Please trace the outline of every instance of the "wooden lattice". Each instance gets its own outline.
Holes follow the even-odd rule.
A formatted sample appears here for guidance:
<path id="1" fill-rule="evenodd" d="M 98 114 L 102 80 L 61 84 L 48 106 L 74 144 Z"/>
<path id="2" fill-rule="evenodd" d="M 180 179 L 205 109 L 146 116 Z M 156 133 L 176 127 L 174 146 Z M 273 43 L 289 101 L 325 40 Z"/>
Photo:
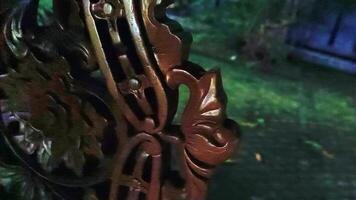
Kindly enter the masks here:
<path id="1" fill-rule="evenodd" d="M 201 200 L 206 198 L 207 184 L 217 166 L 229 158 L 237 145 L 237 125 L 225 116 L 226 101 L 219 71 L 205 71 L 200 67 L 188 61 L 190 37 L 177 24 L 166 17 L 165 11 L 170 2 L 163 0 L 54 0 L 54 13 L 48 17 L 49 25 L 38 25 L 37 20 L 38 0 L 33 0 L 3 13 L 1 17 L 0 56 L 1 75 L 0 79 L 2 128 L 1 133 L 3 141 L 12 153 L 33 176 L 38 191 L 31 193 L 32 199 L 99 200 L 115 200 L 119 199 L 136 200 L 142 199 L 153 200 Z M 179 99 L 179 85 L 186 85 L 190 91 L 190 97 L 182 116 L 176 116 Z M 3 156 L 1 161 L 6 163 L 9 159 Z"/>

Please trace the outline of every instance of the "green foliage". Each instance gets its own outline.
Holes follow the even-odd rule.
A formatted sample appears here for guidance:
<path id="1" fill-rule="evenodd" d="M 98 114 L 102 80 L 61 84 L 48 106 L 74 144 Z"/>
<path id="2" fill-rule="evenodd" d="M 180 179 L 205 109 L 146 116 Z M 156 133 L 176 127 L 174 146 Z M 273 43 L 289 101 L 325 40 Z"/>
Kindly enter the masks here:
<path id="1" fill-rule="evenodd" d="M 352 0 L 338 0 L 337 3 L 339 3 L 341 5 L 346 7 L 351 6 L 355 6 L 356 5 L 356 1 Z"/>
<path id="2" fill-rule="evenodd" d="M 281 119 L 298 123 L 307 123 L 312 122 L 324 126 L 336 126 L 333 128 L 341 130 L 344 129 L 351 130 L 356 127 L 354 123 L 356 119 L 356 113 L 350 96 L 352 93 L 352 87 L 348 88 L 346 86 L 348 81 L 352 82 L 353 78 L 340 74 L 334 74 L 326 72 L 321 72 L 316 69 L 309 69 L 314 75 L 312 78 L 305 80 L 301 78 L 303 72 L 300 71 L 303 66 L 294 64 L 286 66 L 286 63 L 281 66 L 277 66 L 279 73 L 285 73 L 287 77 L 272 75 L 265 75 L 256 73 L 253 68 L 247 69 L 248 62 L 242 61 L 238 63 L 232 64 L 220 61 L 200 55 L 195 55 L 191 57 L 195 62 L 212 69 L 216 66 L 222 66 L 225 88 L 229 97 L 228 111 L 233 118 L 241 122 L 250 122 L 262 125 L 268 123 L 267 118 Z M 326 80 L 330 81 L 326 84 L 320 83 Z M 336 81 L 344 79 L 343 84 Z M 347 95 L 339 91 L 348 91 Z M 301 117 L 306 118 L 301 121 Z M 335 87 L 330 86 L 335 85 Z"/>
<path id="3" fill-rule="evenodd" d="M 192 12 L 192 19 L 202 21 L 211 24 L 212 22 L 214 26 L 226 28 L 225 31 L 229 32 L 240 33 L 244 36 L 259 28 L 259 26 L 263 24 L 267 21 L 273 22 L 290 21 L 294 20 L 294 16 L 293 14 L 296 10 L 305 9 L 306 7 L 293 6 L 288 0 L 234 0 L 225 1 L 220 7 L 208 6 L 213 5 L 212 1 L 206 1 L 196 0 L 191 3 L 192 10 L 199 10 L 199 12 Z M 312 2 L 315 0 L 305 0 L 302 5 L 306 5 L 308 2 Z"/>
<path id="4" fill-rule="evenodd" d="M 43 25 L 47 25 L 51 23 L 52 21 L 53 5 L 53 1 L 51 0 L 39 0 L 39 7 L 37 21 L 38 19 L 38 24 L 42 26 Z M 4 9 L 10 8 L 18 4 L 22 1 L 20 0 L 0 0 L 2 1 L 0 4 L 0 12 Z"/>
<path id="5" fill-rule="evenodd" d="M 53 4 L 52 0 L 40 0 L 39 4 L 38 17 L 38 21 L 39 25 L 49 25 L 52 21 L 51 16 L 53 12 Z"/>

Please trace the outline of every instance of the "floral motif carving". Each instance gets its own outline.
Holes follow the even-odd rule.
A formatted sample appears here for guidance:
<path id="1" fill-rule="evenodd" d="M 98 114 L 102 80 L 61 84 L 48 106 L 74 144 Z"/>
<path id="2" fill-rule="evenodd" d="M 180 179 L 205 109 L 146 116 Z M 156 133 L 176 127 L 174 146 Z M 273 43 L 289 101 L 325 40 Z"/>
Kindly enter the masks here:
<path id="1" fill-rule="evenodd" d="M 232 155 L 238 144 L 238 129 L 236 123 L 226 117 L 226 99 L 219 71 L 213 70 L 207 72 L 200 67 L 187 61 L 191 37 L 165 16 L 165 11 L 170 1 L 144 0 L 140 1 L 124 0 L 54 0 L 54 22 L 47 26 L 40 26 L 33 21 L 37 12 L 38 0 L 33 0 L 5 14 L 0 39 L 0 63 L 5 72 L 0 76 L 1 100 L 1 142 L 5 143 L 34 180 L 40 182 L 40 187 L 34 188 L 38 194 L 49 193 L 46 198 L 71 200 L 76 199 L 115 200 L 120 199 L 137 200 L 141 199 L 154 200 L 205 200 L 208 182 L 217 166 L 221 164 Z M 190 97 L 182 116 L 180 124 L 172 123 L 177 111 L 179 96 L 178 89 L 182 84 L 190 89 Z"/>

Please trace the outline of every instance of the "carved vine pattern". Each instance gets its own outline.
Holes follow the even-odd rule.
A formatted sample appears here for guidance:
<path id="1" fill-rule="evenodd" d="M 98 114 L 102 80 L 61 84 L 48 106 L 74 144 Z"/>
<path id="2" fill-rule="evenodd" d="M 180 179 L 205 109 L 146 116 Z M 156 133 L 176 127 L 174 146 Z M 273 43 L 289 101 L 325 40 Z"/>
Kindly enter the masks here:
<path id="1" fill-rule="evenodd" d="M 109 200 L 125 199 L 130 200 L 204 200 L 207 192 L 208 181 L 212 177 L 215 168 L 231 156 L 238 145 L 238 132 L 237 125 L 226 117 L 226 99 L 219 71 L 213 70 L 207 72 L 200 67 L 188 61 L 189 45 L 192 38 L 176 23 L 168 19 L 165 14 L 169 1 L 147 0 L 54 0 L 54 14 L 49 16 L 52 22 L 49 26 L 39 26 L 36 22 L 38 0 L 33 0 L 28 3 L 2 14 L 2 34 L 0 38 L 0 62 L 2 74 L 0 78 L 2 125 L 2 142 L 6 144 L 26 169 L 44 185 L 38 189 L 38 195 L 48 191 L 44 198 L 62 199 Z M 178 124 L 172 123 L 178 107 L 179 94 L 178 90 L 181 85 L 188 86 L 190 93 L 190 97 Z M 5 159 L 1 162 L 11 162 Z"/>

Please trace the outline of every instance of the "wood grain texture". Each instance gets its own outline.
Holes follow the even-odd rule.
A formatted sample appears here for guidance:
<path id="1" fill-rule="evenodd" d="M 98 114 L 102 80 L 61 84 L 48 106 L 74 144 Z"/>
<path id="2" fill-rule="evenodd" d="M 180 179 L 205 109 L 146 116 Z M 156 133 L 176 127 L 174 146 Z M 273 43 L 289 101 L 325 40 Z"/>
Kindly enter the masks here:
<path id="1" fill-rule="evenodd" d="M 208 183 L 214 172 L 215 168 L 230 157 L 238 145 L 238 129 L 236 123 L 226 117 L 226 99 L 219 71 L 206 71 L 187 60 L 191 38 L 180 26 L 165 16 L 165 11 L 170 2 L 151 0 L 136 1 L 130 0 L 103 0 L 95 1 L 83 0 L 73 1 L 54 1 L 55 20 L 50 26 L 39 26 L 32 21 L 38 2 L 33 1 L 26 5 L 14 9 L 3 22 L 1 40 L 1 62 L 6 68 L 0 79 L 0 87 L 5 95 L 1 98 L 2 134 L 3 141 L 27 169 L 43 183 L 43 187 L 35 189 L 50 194 L 52 199 L 139 200 L 203 200 L 206 196 Z M 181 117 L 181 124 L 173 124 L 179 99 L 178 89 L 182 84 L 190 89 L 190 98 Z"/>

